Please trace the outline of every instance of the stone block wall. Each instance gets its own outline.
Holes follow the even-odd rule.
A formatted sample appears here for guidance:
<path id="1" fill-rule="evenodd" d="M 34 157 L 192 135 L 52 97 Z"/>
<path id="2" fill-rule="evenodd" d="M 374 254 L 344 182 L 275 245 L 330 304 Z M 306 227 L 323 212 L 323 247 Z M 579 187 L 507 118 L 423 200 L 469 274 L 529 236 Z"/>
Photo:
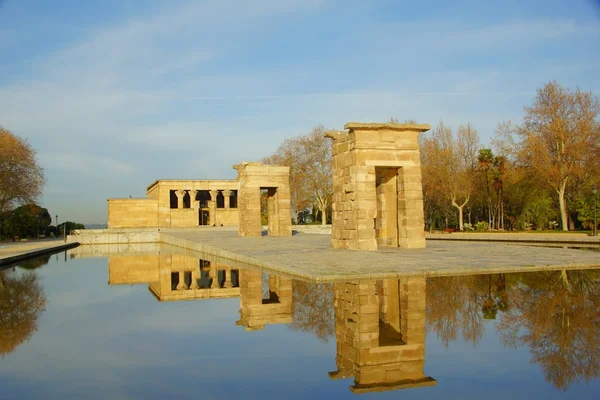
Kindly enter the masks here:
<path id="1" fill-rule="evenodd" d="M 113 255 L 108 258 L 109 274 L 109 279 L 108 283 L 111 285 L 118 284 L 140 284 L 158 281 L 159 275 L 159 254 L 151 255 Z"/>
<path id="2" fill-rule="evenodd" d="M 405 124 L 371 124 L 349 123 L 344 126 L 348 131 L 334 131 L 326 132 L 326 137 L 332 138 L 333 172 L 332 226 L 332 247 L 356 250 L 376 250 L 380 244 L 396 247 L 417 248 L 425 246 L 423 205 L 418 134 L 429 129 L 429 125 Z"/>
<path id="3" fill-rule="evenodd" d="M 260 330 L 264 329 L 265 325 L 272 324 L 292 323 L 292 283 L 291 279 L 277 276 L 272 274 L 269 276 L 268 287 L 268 298 L 263 298 L 263 274 L 261 271 L 247 270 L 240 270 L 240 320 L 235 323 L 238 325 L 243 326 L 246 331 Z"/>
<path id="4" fill-rule="evenodd" d="M 156 199 L 137 199 L 128 198 L 124 199 L 108 199 L 108 228 L 139 227 L 156 227 L 158 223 L 157 219 L 158 211 L 158 204 Z"/>
<path id="5" fill-rule="evenodd" d="M 424 376 L 425 349 L 425 277 L 412 277 L 379 281 L 368 280 L 334 283 L 334 300 L 336 347 L 337 351 L 336 362 L 338 370 L 329 374 L 332 379 L 354 377 L 354 384 L 350 389 L 356 392 L 397 389 L 406 386 L 428 386 L 436 383 L 434 379 Z"/>

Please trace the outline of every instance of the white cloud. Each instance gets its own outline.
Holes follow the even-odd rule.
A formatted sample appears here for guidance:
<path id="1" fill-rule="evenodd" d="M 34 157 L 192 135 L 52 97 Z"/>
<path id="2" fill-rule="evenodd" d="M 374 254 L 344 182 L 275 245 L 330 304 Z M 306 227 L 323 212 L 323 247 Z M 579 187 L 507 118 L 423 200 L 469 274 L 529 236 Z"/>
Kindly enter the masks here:
<path id="1" fill-rule="evenodd" d="M 338 129 L 349 120 L 380 121 L 390 117 L 411 118 L 434 125 L 442 119 L 453 125 L 471 120 L 485 137 L 490 135 L 498 121 L 519 116 L 521 108 L 534 96 L 536 87 L 551 79 L 566 79 L 565 85 L 579 84 L 580 75 L 596 76 L 600 65 L 600 56 L 590 51 L 579 57 L 556 55 L 556 44 L 591 43 L 600 36 L 599 26 L 565 17 L 561 19 L 500 20 L 495 22 L 431 20 L 385 22 L 355 18 L 349 28 L 331 25 L 331 35 L 316 43 L 300 42 L 302 49 L 276 47 L 269 54 L 268 43 L 288 21 L 299 29 L 324 29 L 329 10 L 324 1 L 229 0 L 217 3 L 195 2 L 169 5 L 153 14 L 112 25 L 97 27 L 56 53 L 39 55 L 33 61 L 30 80 L 19 78 L 0 85 L 0 120 L 2 125 L 29 139 L 38 148 L 50 182 L 66 182 L 69 176 L 54 177 L 55 172 L 97 177 L 104 172 L 106 179 L 86 189 L 90 196 L 124 195 L 158 178 L 231 176 L 231 164 L 269 155 L 286 136 L 303 134 L 319 123 Z M 546 59 L 529 57 L 532 50 L 546 49 Z M 116 188 L 115 181 L 130 189 Z"/>

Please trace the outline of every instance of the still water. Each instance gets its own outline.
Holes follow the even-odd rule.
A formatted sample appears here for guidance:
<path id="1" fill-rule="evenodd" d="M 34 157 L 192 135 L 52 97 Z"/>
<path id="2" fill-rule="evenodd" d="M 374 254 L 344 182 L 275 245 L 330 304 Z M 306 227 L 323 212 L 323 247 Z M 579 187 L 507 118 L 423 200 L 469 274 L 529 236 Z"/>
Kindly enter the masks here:
<path id="1" fill-rule="evenodd" d="M 237 398 L 375 398 L 466 399 L 597 398 L 600 391 L 600 274 L 597 270 L 426 278 L 422 277 L 315 284 L 199 258 L 167 253 L 80 258 L 66 252 L 27 262 L 0 272 L 0 398 L 5 399 Z"/>

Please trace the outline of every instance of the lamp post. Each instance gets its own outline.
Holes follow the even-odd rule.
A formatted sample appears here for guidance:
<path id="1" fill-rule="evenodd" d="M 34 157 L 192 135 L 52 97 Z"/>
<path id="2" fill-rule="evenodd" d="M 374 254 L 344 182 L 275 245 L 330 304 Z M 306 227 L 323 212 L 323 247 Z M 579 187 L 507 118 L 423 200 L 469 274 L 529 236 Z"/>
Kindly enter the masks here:
<path id="1" fill-rule="evenodd" d="M 594 200 L 594 224 L 593 235 L 596 236 L 597 236 L 597 188 L 595 184 L 593 188 Z"/>
<path id="2" fill-rule="evenodd" d="M 59 237 L 60 231 L 59 233 L 58 219 L 58 215 L 55 215 L 55 220 L 57 231 L 57 237 Z"/>

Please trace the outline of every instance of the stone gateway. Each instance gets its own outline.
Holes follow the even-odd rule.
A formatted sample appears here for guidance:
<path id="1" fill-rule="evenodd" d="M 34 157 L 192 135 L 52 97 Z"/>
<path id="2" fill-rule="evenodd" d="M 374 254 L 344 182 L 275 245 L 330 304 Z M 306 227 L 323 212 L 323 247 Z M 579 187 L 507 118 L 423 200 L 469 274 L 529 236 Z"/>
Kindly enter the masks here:
<path id="1" fill-rule="evenodd" d="M 327 131 L 324 136 L 332 139 L 333 172 L 332 227 L 332 247 L 356 250 L 377 250 L 379 246 L 385 246 L 407 248 L 425 248 L 423 199 L 418 135 L 430 129 L 428 124 L 398 124 L 358 123 L 350 122 L 343 127 L 349 131 Z"/>

